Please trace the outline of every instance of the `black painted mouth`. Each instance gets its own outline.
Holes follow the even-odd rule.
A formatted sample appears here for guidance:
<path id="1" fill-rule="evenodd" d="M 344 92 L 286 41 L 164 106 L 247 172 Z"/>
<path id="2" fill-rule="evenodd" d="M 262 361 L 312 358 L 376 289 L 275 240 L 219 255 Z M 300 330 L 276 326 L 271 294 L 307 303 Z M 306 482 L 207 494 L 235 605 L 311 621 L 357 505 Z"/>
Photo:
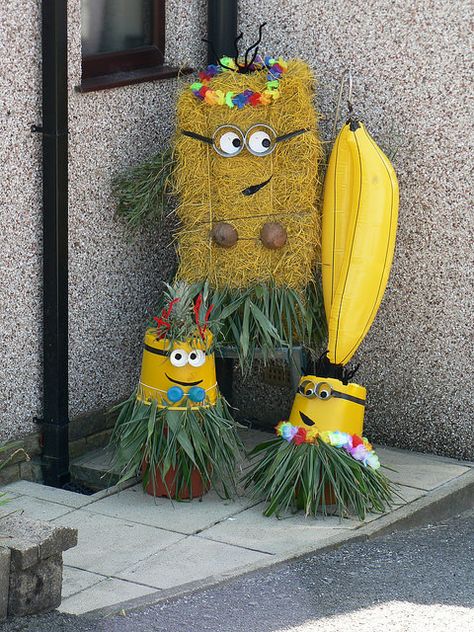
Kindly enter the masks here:
<path id="1" fill-rule="evenodd" d="M 300 410 L 300 416 L 304 424 L 308 426 L 312 426 L 316 423 L 313 421 L 306 415 L 302 412 Z"/>
<path id="2" fill-rule="evenodd" d="M 267 180 L 259 184 L 250 186 L 242 191 L 242 194 L 248 196 L 255 194 L 257 192 L 269 183 L 273 176 L 269 176 L 271 177 Z"/>
<path id="3" fill-rule="evenodd" d="M 169 381 L 184 386 L 194 386 L 199 385 L 203 381 L 202 379 L 197 381 L 191 382 L 185 382 L 176 380 L 171 378 L 165 373 L 165 375 Z"/>

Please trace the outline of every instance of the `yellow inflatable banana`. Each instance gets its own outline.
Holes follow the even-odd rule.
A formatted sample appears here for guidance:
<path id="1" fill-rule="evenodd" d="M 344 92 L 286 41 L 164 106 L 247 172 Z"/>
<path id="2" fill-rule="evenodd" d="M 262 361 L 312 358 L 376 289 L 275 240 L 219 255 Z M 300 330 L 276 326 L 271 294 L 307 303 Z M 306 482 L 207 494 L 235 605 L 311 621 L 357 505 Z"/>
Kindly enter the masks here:
<path id="1" fill-rule="evenodd" d="M 389 160 L 375 142 L 362 123 L 351 119 L 340 131 L 331 154 L 325 181 L 322 228 L 322 273 L 324 302 L 329 331 L 328 350 L 328 359 L 332 364 L 345 365 L 352 357 L 370 328 L 382 300 L 393 259 L 398 213 L 399 196 L 397 178 Z"/>

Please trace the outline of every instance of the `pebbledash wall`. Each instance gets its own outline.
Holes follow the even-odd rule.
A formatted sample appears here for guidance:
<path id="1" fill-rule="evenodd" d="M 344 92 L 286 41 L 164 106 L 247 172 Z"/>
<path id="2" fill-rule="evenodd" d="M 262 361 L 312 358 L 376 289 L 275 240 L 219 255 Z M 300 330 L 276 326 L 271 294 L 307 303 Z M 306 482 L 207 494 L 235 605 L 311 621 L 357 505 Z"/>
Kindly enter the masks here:
<path id="1" fill-rule="evenodd" d="M 322 115 L 321 132 L 329 142 L 340 78 L 345 68 L 353 68 L 355 108 L 386 152 L 398 149 L 393 160 L 400 180 L 401 202 L 397 250 L 387 292 L 375 322 L 354 361 L 362 363 L 357 379 L 368 387 L 369 397 L 366 430 L 371 439 L 391 445 L 467 459 L 474 457 L 473 396 L 473 220 L 469 203 L 472 95 L 468 87 L 468 1 L 375 0 L 369 10 L 364 0 L 329 2 L 321 0 L 240 0 L 240 26 L 248 43 L 254 39 L 258 22 L 267 21 L 263 48 L 269 53 L 308 60 L 319 80 L 317 104 Z M 146 158 L 165 145 L 173 131 L 178 80 L 158 81 L 87 94 L 74 91 L 81 79 L 80 0 L 69 0 L 69 149 L 70 417 L 105 407 L 129 393 L 137 377 L 145 316 L 155 303 L 162 280 L 173 274 L 172 222 L 162 228 L 146 227 L 132 241 L 121 223 L 115 220 L 110 181 L 115 173 Z M 40 1 L 14 0 L 0 7 L 0 70 L 2 186 L 0 190 L 0 354 L 0 442 L 35 432 L 33 417 L 41 413 L 41 137 L 30 132 L 30 125 L 41 121 Z M 202 0 L 167 0 L 167 63 L 199 68 L 205 64 L 205 49 L 200 40 L 206 30 L 206 3 Z M 288 390 L 256 384 L 255 376 L 251 383 L 237 382 L 237 402 L 243 415 L 253 415 L 256 401 L 265 403 L 266 415 L 277 421 L 286 415 L 292 396 Z"/>

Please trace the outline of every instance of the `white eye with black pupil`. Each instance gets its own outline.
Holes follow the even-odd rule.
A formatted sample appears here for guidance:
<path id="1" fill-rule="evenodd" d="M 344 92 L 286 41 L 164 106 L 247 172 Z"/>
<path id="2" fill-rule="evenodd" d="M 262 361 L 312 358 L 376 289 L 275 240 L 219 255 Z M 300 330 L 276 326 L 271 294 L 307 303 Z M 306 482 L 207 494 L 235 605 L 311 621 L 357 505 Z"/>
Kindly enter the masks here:
<path id="1" fill-rule="evenodd" d="M 269 152 L 271 148 L 272 144 L 272 140 L 267 132 L 262 130 L 254 131 L 247 140 L 248 146 L 252 153 L 259 155 L 263 155 Z"/>
<path id="2" fill-rule="evenodd" d="M 230 156 L 235 155 L 241 151 L 242 145 L 242 140 L 237 133 L 232 131 L 228 131 L 223 134 L 220 138 L 218 142 L 220 148 L 222 152 L 226 155 Z"/>
<path id="3" fill-rule="evenodd" d="M 322 383 L 318 385 L 316 389 L 316 393 L 317 397 L 323 400 L 330 398 L 332 394 L 332 391 L 331 386 L 326 383 Z"/>
<path id="4" fill-rule="evenodd" d="M 205 362 L 205 354 L 202 350 L 198 349 L 194 350 L 192 350 L 189 354 L 189 364 L 194 367 L 198 367 L 202 366 Z"/>
<path id="5" fill-rule="evenodd" d="M 188 356 L 187 352 L 181 349 L 174 349 L 170 355 L 170 361 L 173 366 L 178 367 L 182 367 L 186 365 L 188 361 Z"/>

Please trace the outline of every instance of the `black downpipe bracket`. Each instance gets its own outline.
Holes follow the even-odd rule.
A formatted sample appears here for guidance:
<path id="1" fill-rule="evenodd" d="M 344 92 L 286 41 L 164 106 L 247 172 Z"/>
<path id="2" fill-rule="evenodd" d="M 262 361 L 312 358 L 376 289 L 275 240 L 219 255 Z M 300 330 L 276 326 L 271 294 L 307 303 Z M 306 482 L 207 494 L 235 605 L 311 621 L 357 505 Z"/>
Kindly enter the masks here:
<path id="1" fill-rule="evenodd" d="M 237 26 L 238 4 L 237 0 L 208 0 L 208 31 L 207 35 L 208 47 L 208 64 L 217 64 L 217 57 L 228 56 L 234 57 L 235 54 L 234 43 L 237 36 Z M 232 405 L 233 385 L 233 367 L 234 363 L 233 359 L 229 358 L 216 357 L 216 365 L 219 388 L 228 402 Z"/>
<path id="2" fill-rule="evenodd" d="M 43 120 L 42 126 L 43 140 L 43 371 L 43 449 L 42 458 L 44 483 L 59 488 L 69 481 L 68 420 L 68 109 L 67 86 L 67 0 L 42 0 L 42 58 Z"/>
<path id="3" fill-rule="evenodd" d="M 234 44 L 237 34 L 237 26 L 238 4 L 237 0 L 208 0 L 208 33 L 207 37 L 208 43 L 208 64 L 217 64 L 217 57 L 227 56 L 234 57 L 235 53 Z"/>

